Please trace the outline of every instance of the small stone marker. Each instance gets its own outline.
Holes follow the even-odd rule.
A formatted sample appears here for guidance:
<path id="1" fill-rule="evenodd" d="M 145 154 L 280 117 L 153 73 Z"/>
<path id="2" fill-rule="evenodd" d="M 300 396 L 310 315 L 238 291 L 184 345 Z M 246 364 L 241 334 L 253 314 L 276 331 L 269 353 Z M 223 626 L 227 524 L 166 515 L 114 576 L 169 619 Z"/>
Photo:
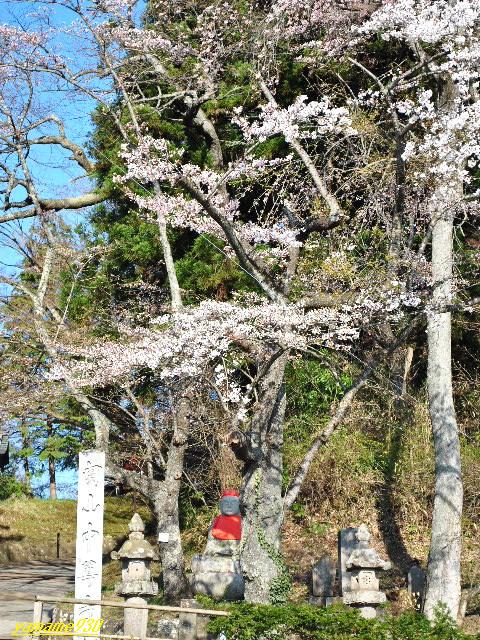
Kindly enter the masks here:
<path id="1" fill-rule="evenodd" d="M 346 528 L 339 531 L 338 538 L 339 577 L 340 593 L 342 596 L 347 592 L 351 590 L 351 574 L 347 570 L 347 561 L 358 544 L 358 541 L 356 537 L 357 529 L 355 528 Z"/>
<path id="2" fill-rule="evenodd" d="M 77 514 L 76 558 L 75 579 L 75 598 L 101 600 L 103 532 L 104 494 L 105 453 L 97 450 L 88 450 L 79 453 Z M 74 609 L 74 617 L 75 623 L 82 618 L 101 618 L 101 606 L 95 605 L 75 604 Z"/>
<path id="3" fill-rule="evenodd" d="M 425 587 L 426 576 L 425 572 L 419 565 L 414 565 L 409 569 L 407 577 L 408 587 L 408 591 L 414 599 L 416 604 L 417 608 L 420 608 L 423 598 Z"/>
<path id="4" fill-rule="evenodd" d="M 208 636 L 206 628 L 208 624 L 208 617 L 199 615 L 192 613 L 180 613 L 179 617 L 178 640 L 206 640 Z M 182 599 L 179 605 L 183 608 L 199 609 L 204 608 L 194 599 Z"/>
<path id="5" fill-rule="evenodd" d="M 321 557 L 319 561 L 312 566 L 312 591 L 314 602 L 311 604 L 320 604 L 324 605 L 327 597 L 331 597 L 333 594 L 333 589 L 336 572 L 335 565 L 331 558 L 327 553 Z"/>

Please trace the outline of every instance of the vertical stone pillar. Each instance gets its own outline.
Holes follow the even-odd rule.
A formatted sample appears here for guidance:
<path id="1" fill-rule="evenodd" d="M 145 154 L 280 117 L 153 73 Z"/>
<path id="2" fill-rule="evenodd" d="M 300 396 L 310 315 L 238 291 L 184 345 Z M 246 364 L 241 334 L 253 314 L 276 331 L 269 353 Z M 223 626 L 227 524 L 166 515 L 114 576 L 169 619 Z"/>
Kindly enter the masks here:
<path id="1" fill-rule="evenodd" d="M 75 581 L 75 598 L 101 600 L 102 566 L 104 496 L 105 453 L 97 450 L 88 450 L 79 453 L 77 517 L 76 556 Z M 101 618 L 101 607 L 97 605 L 90 605 L 76 604 L 74 608 L 74 619 L 75 623 L 82 618 Z"/>
<path id="2" fill-rule="evenodd" d="M 148 609 L 143 610 L 134 608 L 124 608 L 124 628 L 123 635 L 144 638 L 147 636 L 148 615 Z M 147 600 L 145 598 L 134 596 L 126 599 L 126 603 L 137 604 L 147 604 Z"/>
<path id="3" fill-rule="evenodd" d="M 358 544 L 356 536 L 357 530 L 356 528 L 346 528 L 339 531 L 338 538 L 338 571 L 339 577 L 340 595 L 342 596 L 347 592 L 351 590 L 351 575 L 347 570 L 347 561 L 351 554 Z"/>
<path id="4" fill-rule="evenodd" d="M 179 627 L 178 640 L 207 640 L 208 636 L 207 629 L 209 618 L 206 616 L 187 612 L 179 614 Z M 194 599 L 182 599 L 179 605 L 183 608 L 187 608 L 200 609 L 205 608 Z"/>

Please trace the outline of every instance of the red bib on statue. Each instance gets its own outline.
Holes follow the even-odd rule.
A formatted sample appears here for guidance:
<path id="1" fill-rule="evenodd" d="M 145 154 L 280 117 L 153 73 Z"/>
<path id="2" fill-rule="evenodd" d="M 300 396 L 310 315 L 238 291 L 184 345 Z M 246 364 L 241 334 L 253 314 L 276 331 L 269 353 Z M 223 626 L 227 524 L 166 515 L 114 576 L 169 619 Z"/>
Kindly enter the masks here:
<path id="1" fill-rule="evenodd" d="M 214 538 L 220 540 L 241 540 L 241 516 L 239 515 L 227 516 L 225 515 L 221 515 L 216 517 L 213 523 L 211 533 Z"/>

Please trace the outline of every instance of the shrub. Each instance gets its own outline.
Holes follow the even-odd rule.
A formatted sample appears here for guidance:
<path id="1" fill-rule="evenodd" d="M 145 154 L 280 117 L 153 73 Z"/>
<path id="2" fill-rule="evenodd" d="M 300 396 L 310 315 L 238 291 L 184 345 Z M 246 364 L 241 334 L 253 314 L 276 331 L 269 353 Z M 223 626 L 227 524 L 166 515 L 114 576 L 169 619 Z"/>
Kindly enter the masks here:
<path id="1" fill-rule="evenodd" d="M 417 613 L 409 613 L 395 618 L 387 615 L 384 619 L 364 620 L 355 610 L 337 606 L 325 608 L 315 607 L 308 605 L 289 605 L 278 607 L 241 603 L 227 607 L 231 614 L 228 618 L 218 618 L 209 623 L 209 631 L 215 634 L 225 633 L 227 640 L 290 640 L 292 636 L 299 637 L 303 640 L 368 640 L 465 640 L 472 637 L 464 634 L 442 613 L 438 614 L 436 624 L 431 626 L 427 619 Z"/>
<path id="2" fill-rule="evenodd" d="M 4 500 L 12 496 L 24 496 L 29 494 L 25 485 L 17 480 L 13 475 L 6 473 L 0 473 L 0 500 Z"/>

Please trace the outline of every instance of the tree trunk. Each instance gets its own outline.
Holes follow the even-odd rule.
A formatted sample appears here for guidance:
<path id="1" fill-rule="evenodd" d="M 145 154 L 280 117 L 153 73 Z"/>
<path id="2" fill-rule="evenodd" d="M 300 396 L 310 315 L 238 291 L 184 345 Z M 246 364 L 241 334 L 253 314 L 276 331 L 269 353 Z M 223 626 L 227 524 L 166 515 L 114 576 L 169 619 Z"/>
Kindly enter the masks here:
<path id="1" fill-rule="evenodd" d="M 463 502 L 460 443 L 453 398 L 451 350 L 451 313 L 444 308 L 452 302 L 453 252 L 453 224 L 456 205 L 463 197 L 463 184 L 459 178 L 456 185 L 445 182 L 437 187 L 432 201 L 436 204 L 431 213 L 432 237 L 432 306 L 427 317 L 428 357 L 427 380 L 435 459 L 435 489 L 430 548 L 428 560 L 424 612 L 429 619 L 433 619 L 438 606 L 443 604 L 455 622 L 459 612 L 461 589 L 461 526 Z M 457 114 L 458 90 L 451 78 L 447 76 L 439 97 L 439 111 L 454 118 Z M 458 166 L 459 176 L 462 167 Z"/>
<path id="2" fill-rule="evenodd" d="M 56 475 L 55 462 L 53 458 L 49 456 L 48 460 L 49 476 L 49 491 L 51 500 L 57 500 L 56 481 Z"/>
<path id="3" fill-rule="evenodd" d="M 48 458 L 49 484 L 49 494 L 51 500 L 57 500 L 56 481 L 56 475 L 55 460 L 51 455 Z M 47 418 L 47 437 L 50 438 L 53 436 L 53 423 L 51 418 Z"/>
<path id="4" fill-rule="evenodd" d="M 451 303 L 453 251 L 452 245 L 453 223 L 451 209 L 444 205 L 444 212 L 433 227 L 432 241 L 433 303 L 438 306 L 428 314 L 428 382 L 429 404 L 435 452 L 435 490 L 430 549 L 429 553 L 424 611 L 429 619 L 434 619 L 436 606 L 443 603 L 453 619 L 457 620 L 461 591 L 461 524 L 463 500 L 463 489 L 461 469 L 460 444 L 453 399 L 451 360 L 451 313 L 438 311 L 439 306 Z"/>
<path id="5" fill-rule="evenodd" d="M 165 600 L 171 602 L 177 601 L 187 591 L 187 582 L 185 576 L 183 550 L 180 532 L 179 509 L 179 498 L 189 426 L 189 400 L 185 396 L 180 398 L 177 411 L 174 417 L 174 430 L 169 448 L 164 480 L 154 500 L 154 510 L 158 526 L 158 533 L 166 534 L 166 542 L 159 542 L 159 550 L 162 563 L 164 594 Z"/>
<path id="6" fill-rule="evenodd" d="M 283 430 L 286 398 L 285 393 L 284 372 L 288 354 L 282 354 L 272 365 L 259 385 L 259 396 L 252 422 L 250 437 L 250 459 L 245 468 L 242 493 L 242 506 L 244 514 L 240 560 L 243 574 L 245 578 L 245 598 L 248 602 L 259 603 L 279 603 L 285 600 L 289 586 L 288 575 L 280 553 L 281 531 L 284 516 L 282 492 L 283 457 Z"/>

